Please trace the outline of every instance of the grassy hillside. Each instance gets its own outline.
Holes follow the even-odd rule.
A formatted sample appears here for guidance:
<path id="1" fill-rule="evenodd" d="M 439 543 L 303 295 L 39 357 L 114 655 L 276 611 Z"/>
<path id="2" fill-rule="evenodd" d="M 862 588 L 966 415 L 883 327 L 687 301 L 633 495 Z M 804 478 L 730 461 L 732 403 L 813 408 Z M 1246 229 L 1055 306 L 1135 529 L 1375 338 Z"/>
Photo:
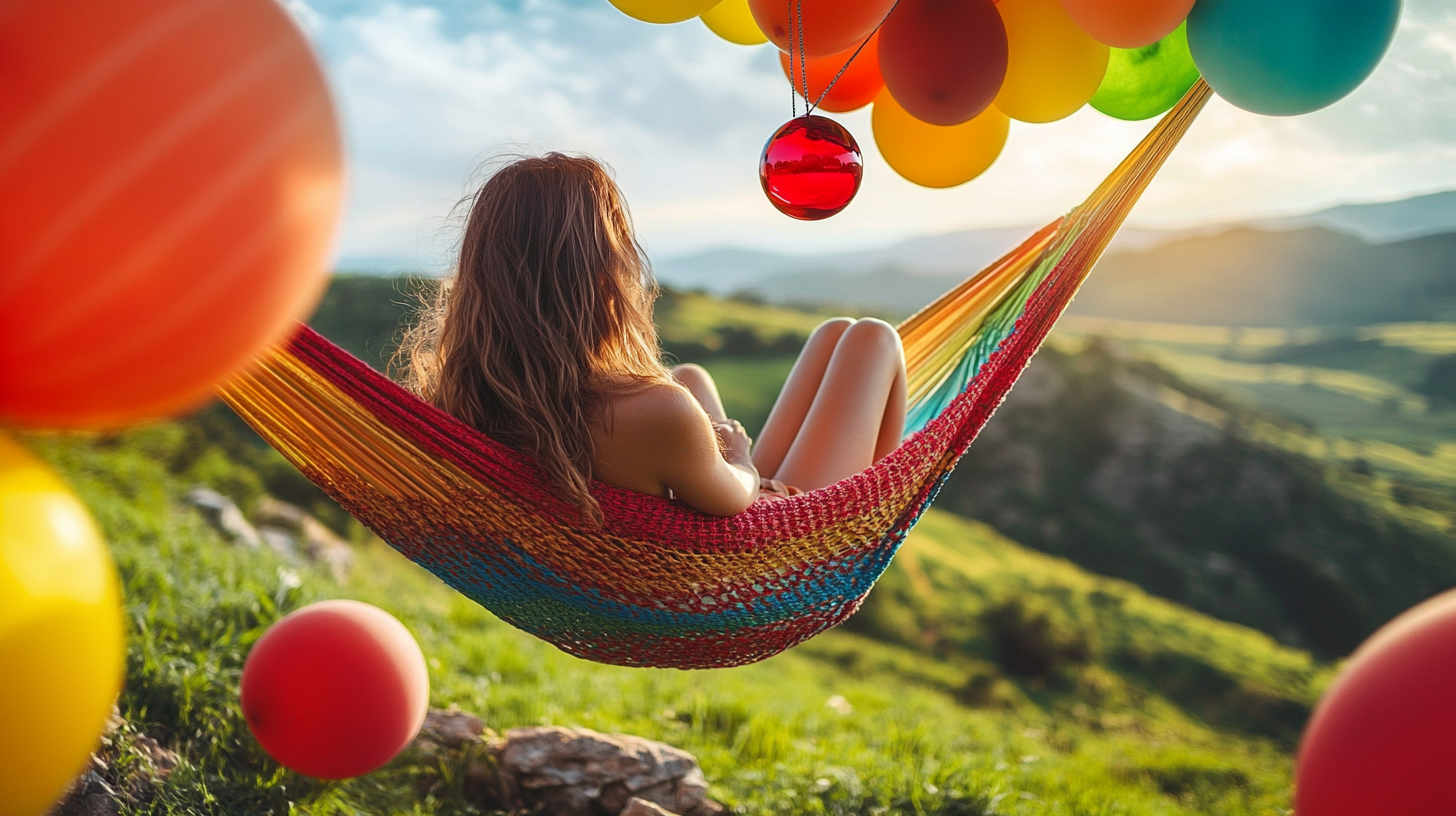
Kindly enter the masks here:
<path id="1" fill-rule="evenodd" d="M 1318 455 L 1330 442 L 1301 425 L 1251 408 L 1216 391 L 1194 385 L 1154 363 L 1120 355 L 1096 341 L 1087 347 L 1044 348 L 942 491 L 939 506 L 983 520 L 1025 544 L 1071 559 L 1090 570 L 1131 580 L 1150 591 L 1217 616 L 1250 625 L 1326 656 L 1340 656 L 1398 612 L 1456 583 L 1456 504 L 1449 496 Z"/>
<path id="2" fill-rule="evenodd" d="M 317 783 L 282 770 L 261 753 L 242 725 L 235 691 L 243 657 L 266 625 L 294 607 L 324 597 L 354 596 L 399 615 L 420 640 L 430 665 L 433 703 L 478 711 L 492 728 L 559 723 L 640 734 L 684 747 L 700 757 L 717 797 L 744 814 L 1270 814 L 1288 812 L 1289 740 L 1327 674 L 1308 657 L 1256 633 L 1190 613 L 1120 582 L 1093 577 L 1062 561 L 1026 551 L 984 527 L 931 512 L 854 626 L 752 667 L 706 672 L 619 669 L 582 662 L 515 631 L 355 529 L 359 561 L 350 584 L 341 587 L 320 570 L 225 545 L 179 498 L 196 481 L 224 489 L 265 480 L 186 430 L 160 426 L 108 438 L 29 437 L 30 444 L 61 470 L 95 513 L 116 555 L 125 584 L 129 624 L 127 680 L 121 706 L 134 732 L 145 732 L 183 756 L 167 783 L 139 786 L 125 813 L 480 814 L 490 808 L 468 801 L 438 760 L 409 752 L 380 773 L 344 783 Z"/>

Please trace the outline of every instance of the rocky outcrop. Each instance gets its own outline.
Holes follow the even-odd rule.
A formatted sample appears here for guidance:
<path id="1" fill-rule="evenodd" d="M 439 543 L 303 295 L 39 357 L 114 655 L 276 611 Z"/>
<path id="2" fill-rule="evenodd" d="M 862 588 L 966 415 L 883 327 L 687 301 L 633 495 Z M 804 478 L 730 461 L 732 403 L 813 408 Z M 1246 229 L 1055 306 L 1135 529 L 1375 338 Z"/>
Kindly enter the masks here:
<path id="1" fill-rule="evenodd" d="M 724 807 L 706 798 L 707 782 L 694 757 L 681 749 L 637 736 L 603 734 L 587 729 L 555 727 L 514 728 L 500 737 L 485 727 L 478 717 L 460 710 L 431 710 L 414 747 L 426 757 L 465 766 L 464 779 L 467 796 L 484 807 L 532 810 L 557 816 L 718 816 L 727 812 Z"/>
<path id="2" fill-rule="evenodd" d="M 689 814 L 704 802 L 707 783 L 693 756 L 675 747 L 634 736 L 601 734 L 592 730 L 555 727 L 511 728 L 498 752 L 503 801 L 512 806 L 535 807 L 564 816 L 587 816 L 597 809 L 619 815 L 633 797 L 658 805 L 674 814 Z"/>
<path id="3" fill-rule="evenodd" d="M 324 564 L 337 581 L 344 582 L 354 561 L 354 553 L 348 543 L 313 516 L 296 506 L 265 495 L 259 502 L 254 517 L 257 526 L 250 522 L 232 499 L 206 487 L 197 487 L 188 492 L 186 498 L 224 537 L 236 544 L 253 550 L 265 546 L 290 560 L 305 560 Z"/>
<path id="4" fill-rule="evenodd" d="M 260 536 L 272 548 L 286 555 L 304 557 L 311 561 L 324 563 L 337 581 L 343 582 L 353 564 L 354 554 L 348 543 L 303 509 L 265 495 L 259 502 L 254 516 Z"/>
<path id="5" fill-rule="evenodd" d="M 233 500 L 207 487 L 195 487 L 186 494 L 187 501 L 199 510 L 212 526 L 232 542 L 251 549 L 259 549 L 264 543 L 258 531 L 247 519 Z"/>

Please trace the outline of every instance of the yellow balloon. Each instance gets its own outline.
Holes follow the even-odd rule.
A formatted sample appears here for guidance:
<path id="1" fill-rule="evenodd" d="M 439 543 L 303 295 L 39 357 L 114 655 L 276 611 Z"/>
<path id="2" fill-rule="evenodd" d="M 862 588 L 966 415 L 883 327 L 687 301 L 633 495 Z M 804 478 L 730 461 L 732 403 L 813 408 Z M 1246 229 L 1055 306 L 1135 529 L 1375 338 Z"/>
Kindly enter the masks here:
<path id="1" fill-rule="evenodd" d="M 916 119 L 903 109 L 887 91 L 881 91 L 872 107 L 872 127 L 875 143 L 882 157 L 901 176 L 918 185 L 935 188 L 947 188 L 962 184 L 980 175 L 992 165 L 1004 147 L 1009 129 L 1009 118 L 993 106 L 968 121 L 952 126 L 936 126 Z"/>
<path id="2" fill-rule="evenodd" d="M 993 104 L 1011 118 L 1032 123 L 1050 122 L 1069 116 L 1088 102 L 1098 89 L 1105 75 L 1109 59 L 1109 48 L 1082 31 L 1064 10 L 1061 0 L 999 0 L 998 7 L 1006 27 L 1008 39 L 1008 68 L 1004 83 Z"/>
<path id="3" fill-rule="evenodd" d="M 13 441 L 0 434 L 0 816 L 38 816 L 50 808 L 96 746 L 121 685 L 124 666 L 122 610 L 117 580 L 107 549 L 86 509 L 53 472 Z"/>
<path id="4" fill-rule="evenodd" d="M 760 29 L 752 14 L 747 0 L 722 0 L 718 4 L 701 14 L 700 18 L 708 28 L 720 37 L 732 43 L 743 45 L 757 45 L 767 42 L 768 38 Z"/>
<path id="5" fill-rule="evenodd" d="M 678 23 L 698 16 L 714 7 L 720 0 L 609 0 L 616 8 L 631 17 L 645 22 L 661 24 Z"/>

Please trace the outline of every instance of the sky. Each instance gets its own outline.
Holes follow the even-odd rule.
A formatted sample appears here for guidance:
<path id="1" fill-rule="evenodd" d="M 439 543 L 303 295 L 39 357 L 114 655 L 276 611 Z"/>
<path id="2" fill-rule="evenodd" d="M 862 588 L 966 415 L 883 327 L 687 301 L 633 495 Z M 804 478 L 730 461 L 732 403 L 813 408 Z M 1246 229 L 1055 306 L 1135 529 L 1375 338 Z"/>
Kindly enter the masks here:
<path id="1" fill-rule="evenodd" d="M 885 246 L 905 238 L 971 228 L 1041 225 L 1076 205 L 1152 125 L 1116 121 L 1088 108 L 1054 124 L 1015 123 L 998 163 L 978 179 L 951 190 L 922 189 L 896 176 L 873 148 L 868 109 L 837 116 L 859 139 L 866 162 L 864 184 L 851 207 L 824 222 L 798 222 L 777 213 L 765 199 L 756 176 L 764 140 L 790 116 L 791 94 L 772 46 L 742 47 L 718 39 L 697 20 L 663 27 L 632 20 L 603 0 L 284 0 L 318 49 L 341 112 L 350 159 L 349 199 L 338 243 L 339 266 L 432 270 L 446 269 L 458 224 L 449 217 L 454 205 L 480 181 L 480 168 L 511 154 L 553 150 L 594 155 L 612 167 L 629 201 L 643 243 L 654 257 L 672 257 L 725 246 L 804 254 Z M 1387 201 L 1456 187 L 1456 5 L 1447 0 L 1407 0 L 1394 43 L 1377 71 L 1352 95 L 1321 111 L 1293 118 L 1261 117 L 1214 99 L 1134 211 L 1129 223 L 1146 228 L 1178 228 L 1308 212 L 1337 204 Z"/>

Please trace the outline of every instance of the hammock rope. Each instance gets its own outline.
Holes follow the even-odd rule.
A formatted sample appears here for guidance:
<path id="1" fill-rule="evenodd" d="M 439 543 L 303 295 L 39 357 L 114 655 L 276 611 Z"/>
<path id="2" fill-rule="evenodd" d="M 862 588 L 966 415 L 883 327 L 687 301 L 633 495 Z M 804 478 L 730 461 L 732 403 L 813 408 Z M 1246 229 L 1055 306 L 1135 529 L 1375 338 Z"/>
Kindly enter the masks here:
<path id="1" fill-rule="evenodd" d="M 1033 356 L 1145 188 L 1209 98 L 1209 88 L 1200 80 L 1083 204 L 900 324 L 912 396 L 906 438 L 898 449 L 871 468 L 831 486 L 787 499 L 760 502 L 730 519 L 705 516 L 675 502 L 593 483 L 606 522 L 591 528 L 552 489 L 530 460 L 425 403 L 306 327 L 218 390 L 222 398 L 303 473 L 393 547 L 499 617 L 579 657 L 619 665 L 710 669 L 762 660 L 835 625 L 855 611 L 958 460 Z"/>

